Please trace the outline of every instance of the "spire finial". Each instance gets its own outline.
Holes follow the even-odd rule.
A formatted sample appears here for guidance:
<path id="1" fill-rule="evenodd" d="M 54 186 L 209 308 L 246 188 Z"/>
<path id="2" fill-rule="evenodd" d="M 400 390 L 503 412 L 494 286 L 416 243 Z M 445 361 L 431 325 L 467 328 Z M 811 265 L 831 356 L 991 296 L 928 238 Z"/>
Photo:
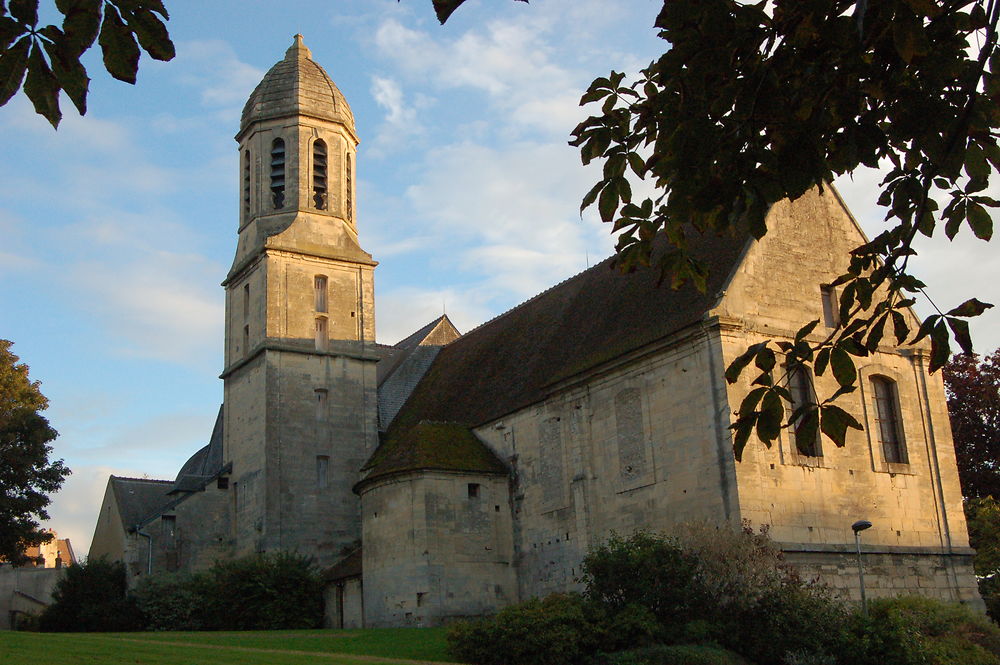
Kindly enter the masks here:
<path id="1" fill-rule="evenodd" d="M 303 36 L 300 34 L 295 34 L 293 43 L 286 52 L 286 59 L 305 58 L 311 59 L 311 52 L 309 48 L 305 46 Z"/>

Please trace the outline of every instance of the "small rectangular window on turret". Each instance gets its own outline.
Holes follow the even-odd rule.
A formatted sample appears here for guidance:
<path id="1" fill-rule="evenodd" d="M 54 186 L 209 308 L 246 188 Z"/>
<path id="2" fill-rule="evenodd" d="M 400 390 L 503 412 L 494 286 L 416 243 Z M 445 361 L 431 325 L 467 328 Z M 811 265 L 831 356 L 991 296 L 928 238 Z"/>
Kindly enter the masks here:
<path id="1" fill-rule="evenodd" d="M 271 157 L 270 186 L 272 198 L 272 202 L 274 209 L 280 209 L 284 207 L 285 195 L 285 144 L 282 138 L 277 138 L 272 142 Z"/>
<path id="2" fill-rule="evenodd" d="M 315 321 L 315 345 L 316 349 L 325 351 L 327 348 L 328 335 L 327 324 L 327 319 L 324 317 L 318 317 Z"/>
<path id="3" fill-rule="evenodd" d="M 315 310 L 318 312 L 327 312 L 327 277 L 322 275 L 317 275 L 314 279 L 314 290 Z"/>

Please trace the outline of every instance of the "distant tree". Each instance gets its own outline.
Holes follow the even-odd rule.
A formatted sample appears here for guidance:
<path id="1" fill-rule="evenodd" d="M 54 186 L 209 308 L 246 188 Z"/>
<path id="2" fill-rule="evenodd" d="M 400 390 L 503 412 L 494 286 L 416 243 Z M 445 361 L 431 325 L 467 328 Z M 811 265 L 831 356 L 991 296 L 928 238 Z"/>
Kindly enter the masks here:
<path id="1" fill-rule="evenodd" d="M 45 508 L 50 502 L 49 494 L 57 491 L 70 471 L 61 460 L 50 462 L 49 458 L 52 448 L 48 444 L 56 438 L 57 433 L 39 412 L 47 408 L 48 402 L 41 392 L 37 381 L 32 382 L 28 376 L 28 366 L 18 362 L 19 358 L 10 351 L 13 342 L 0 339 L 0 559 L 19 565 L 29 562 L 24 549 L 51 540 L 51 534 L 41 530 L 38 521 L 49 518 Z"/>
<path id="2" fill-rule="evenodd" d="M 1000 349 L 983 358 L 975 354 L 960 354 L 953 357 L 943 372 L 956 457 L 963 496 L 973 498 L 992 496 L 1000 500 Z"/>
<path id="3" fill-rule="evenodd" d="M 964 505 L 968 527 L 970 544 L 976 551 L 974 566 L 980 593 L 986 603 L 989 614 L 995 620 L 1000 619 L 1000 503 L 992 496 L 967 498 Z"/>

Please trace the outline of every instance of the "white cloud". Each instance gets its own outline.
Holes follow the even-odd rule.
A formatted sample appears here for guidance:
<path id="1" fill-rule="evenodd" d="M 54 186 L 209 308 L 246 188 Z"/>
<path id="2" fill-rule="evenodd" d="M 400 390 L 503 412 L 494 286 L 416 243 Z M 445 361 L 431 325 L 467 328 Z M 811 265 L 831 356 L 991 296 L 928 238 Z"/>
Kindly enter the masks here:
<path id="1" fill-rule="evenodd" d="M 179 72 L 178 79 L 181 83 L 198 88 L 202 105 L 212 107 L 242 107 L 253 90 L 263 77 L 265 72 L 240 60 L 230 44 L 222 40 L 198 40 L 179 43 L 177 47 L 177 57 L 169 64 L 172 70 Z"/>
<path id="2" fill-rule="evenodd" d="M 463 334 L 494 315 L 493 309 L 489 307 L 484 294 L 473 289 L 463 290 L 452 288 L 438 290 L 404 287 L 380 293 L 376 302 L 378 327 L 377 332 L 380 343 L 394 344 L 445 313 Z"/>
<path id="3" fill-rule="evenodd" d="M 417 119 L 417 108 L 405 101 L 403 91 L 395 79 L 379 76 L 372 76 L 371 93 L 378 106 L 386 111 L 385 119 L 379 126 L 371 146 L 367 151 L 368 156 L 377 158 L 396 153 L 402 149 L 402 145 L 411 137 L 422 134 L 424 129 Z M 426 98 L 422 98 L 420 106 L 428 106 L 431 102 Z"/>

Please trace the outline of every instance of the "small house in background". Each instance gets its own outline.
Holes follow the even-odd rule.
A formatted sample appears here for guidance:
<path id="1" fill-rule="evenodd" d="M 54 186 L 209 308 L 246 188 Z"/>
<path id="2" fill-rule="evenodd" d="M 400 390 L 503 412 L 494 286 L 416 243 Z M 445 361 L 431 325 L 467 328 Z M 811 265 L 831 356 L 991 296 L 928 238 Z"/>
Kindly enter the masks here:
<path id="1" fill-rule="evenodd" d="M 50 541 L 39 546 L 28 548 L 25 553 L 30 557 L 39 558 L 37 562 L 18 567 L 0 562 L 0 630 L 16 629 L 25 616 L 39 614 L 51 601 L 51 594 L 57 582 L 62 577 L 64 568 L 77 563 L 70 540 L 57 538 L 55 533 L 50 531 L 53 537 Z"/>

